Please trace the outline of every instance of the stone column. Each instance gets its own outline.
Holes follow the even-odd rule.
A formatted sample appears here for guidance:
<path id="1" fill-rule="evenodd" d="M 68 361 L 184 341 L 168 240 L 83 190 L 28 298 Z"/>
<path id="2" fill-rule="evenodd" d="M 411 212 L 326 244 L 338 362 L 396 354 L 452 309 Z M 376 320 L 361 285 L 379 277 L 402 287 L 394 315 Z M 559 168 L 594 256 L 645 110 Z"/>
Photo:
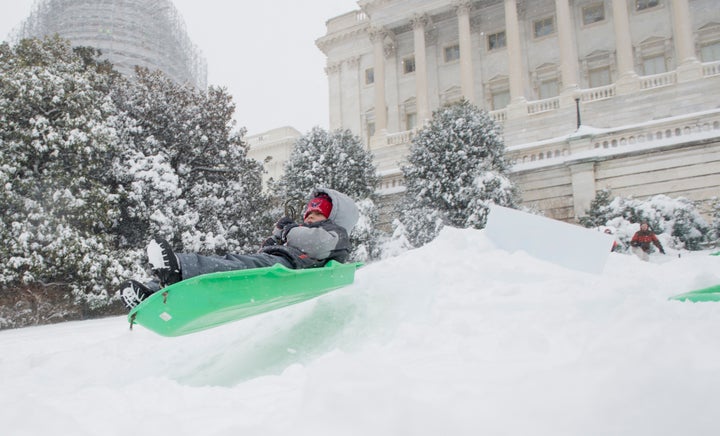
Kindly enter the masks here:
<path id="1" fill-rule="evenodd" d="M 592 201 L 595 196 L 596 189 L 595 168 L 595 162 L 580 162 L 570 166 L 572 186 L 574 212 L 576 220 L 585 215 L 590 206 Z"/>
<path id="2" fill-rule="evenodd" d="M 416 15 L 412 20 L 414 43 L 415 73 L 416 87 L 416 98 L 418 126 L 422 126 L 430 116 L 428 100 L 427 63 L 426 55 L 425 36 L 425 29 L 428 19 L 426 15 Z"/>
<path id="3" fill-rule="evenodd" d="M 693 38 L 693 33 L 688 2 L 688 0 L 672 0 L 672 12 L 673 28 L 677 63 L 678 81 L 685 81 L 697 79 L 702 77 L 702 66 L 696 56 Z"/>
<path id="4" fill-rule="evenodd" d="M 362 89 L 364 81 L 364 71 L 360 73 L 360 56 L 352 56 L 343 60 L 342 68 L 340 74 L 341 91 L 344 97 L 341 100 L 344 107 L 353 108 L 349 111 L 357 116 L 350 118 L 344 117 L 341 128 L 349 128 L 355 131 L 361 132 L 365 131 L 363 124 L 362 110 L 359 105 L 362 100 Z"/>
<path id="5" fill-rule="evenodd" d="M 639 89 L 639 79 L 634 69 L 633 55 L 628 12 L 628 4 L 627 0 L 612 0 L 613 17 L 614 21 L 617 62 L 619 76 L 616 85 L 616 90 L 618 94 L 630 93 Z"/>
<path id="6" fill-rule="evenodd" d="M 336 62 L 326 66 L 325 71 L 328 76 L 329 90 L 329 125 L 331 131 L 342 127 L 342 98 L 341 77 L 340 75 L 342 62 Z"/>
<path id="7" fill-rule="evenodd" d="M 386 86 L 386 103 L 388 107 L 387 116 L 387 127 L 389 132 L 397 132 L 401 130 L 401 125 L 399 117 L 398 86 L 398 65 L 395 40 L 394 35 L 390 34 L 390 40 L 386 39 L 385 50 L 385 59 L 386 65 L 394 66 L 386 70 L 385 78 Z"/>
<path id="8" fill-rule="evenodd" d="M 522 60 L 522 51 L 516 0 L 504 0 L 505 13 L 506 35 L 508 58 L 509 81 L 510 95 L 510 104 L 507 112 L 517 115 L 526 115 L 527 102 L 524 93 L 524 77 L 526 73 Z"/>
<path id="9" fill-rule="evenodd" d="M 575 41 L 568 0 L 555 0 L 558 32 L 558 40 L 560 47 L 561 79 L 562 81 L 562 95 L 570 98 L 564 98 L 562 103 L 570 103 L 574 102 L 574 94 L 578 86 L 578 61 L 575 46 Z"/>
<path id="10" fill-rule="evenodd" d="M 471 103 L 475 102 L 473 65 L 472 62 L 472 46 L 470 22 L 470 9 L 471 5 L 468 0 L 462 0 L 457 2 L 455 6 L 458 19 L 460 62 L 461 86 L 463 95 L 466 100 Z"/>
<path id="11" fill-rule="evenodd" d="M 385 30 L 381 28 L 371 28 L 369 32 L 371 40 L 373 44 L 374 66 L 374 100 L 375 122 L 375 136 L 385 136 L 387 133 L 387 108 L 385 92 L 385 65 L 384 48 Z"/>

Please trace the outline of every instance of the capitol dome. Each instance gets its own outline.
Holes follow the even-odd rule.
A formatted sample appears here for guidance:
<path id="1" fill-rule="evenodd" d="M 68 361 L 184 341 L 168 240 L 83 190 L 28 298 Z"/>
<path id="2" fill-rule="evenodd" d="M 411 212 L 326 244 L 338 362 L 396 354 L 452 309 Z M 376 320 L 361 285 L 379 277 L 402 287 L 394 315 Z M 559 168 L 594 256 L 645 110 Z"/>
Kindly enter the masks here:
<path id="1" fill-rule="evenodd" d="M 15 35 L 16 39 L 57 35 L 70 41 L 75 46 L 89 46 L 100 50 L 103 58 L 112 62 L 120 73 L 133 77 L 135 65 L 153 70 L 160 70 L 177 83 L 187 84 L 203 90 L 207 85 L 207 63 L 200 50 L 190 41 L 181 15 L 169 0 L 36 0 L 30 15 L 20 26 Z"/>

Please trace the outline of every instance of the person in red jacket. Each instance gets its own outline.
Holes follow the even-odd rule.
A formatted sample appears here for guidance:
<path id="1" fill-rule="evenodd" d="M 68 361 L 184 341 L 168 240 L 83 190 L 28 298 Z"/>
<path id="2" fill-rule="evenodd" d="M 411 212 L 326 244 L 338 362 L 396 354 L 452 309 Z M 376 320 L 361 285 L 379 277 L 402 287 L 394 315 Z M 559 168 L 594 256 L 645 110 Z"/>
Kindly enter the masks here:
<path id="1" fill-rule="evenodd" d="M 631 248 L 634 254 L 635 254 L 643 260 L 647 261 L 649 258 L 649 254 L 651 250 L 650 244 L 652 243 L 662 254 L 666 254 L 656 235 L 650 230 L 647 222 L 642 222 L 640 226 L 640 230 L 634 234 L 630 242 Z"/>

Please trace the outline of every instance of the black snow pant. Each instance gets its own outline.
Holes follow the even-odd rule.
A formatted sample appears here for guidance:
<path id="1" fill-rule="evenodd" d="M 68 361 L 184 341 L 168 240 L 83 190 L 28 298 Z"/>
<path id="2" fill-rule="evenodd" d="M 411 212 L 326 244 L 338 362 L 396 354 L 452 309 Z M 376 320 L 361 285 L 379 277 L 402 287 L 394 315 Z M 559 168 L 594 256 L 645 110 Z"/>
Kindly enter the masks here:
<path id="1" fill-rule="evenodd" d="M 224 256 L 205 256 L 196 254 L 176 253 L 177 256 L 183 280 L 195 276 L 209 273 L 258 268 L 271 266 L 279 263 L 289 268 L 293 268 L 292 263 L 285 257 L 265 253 L 247 254 L 228 254 Z"/>

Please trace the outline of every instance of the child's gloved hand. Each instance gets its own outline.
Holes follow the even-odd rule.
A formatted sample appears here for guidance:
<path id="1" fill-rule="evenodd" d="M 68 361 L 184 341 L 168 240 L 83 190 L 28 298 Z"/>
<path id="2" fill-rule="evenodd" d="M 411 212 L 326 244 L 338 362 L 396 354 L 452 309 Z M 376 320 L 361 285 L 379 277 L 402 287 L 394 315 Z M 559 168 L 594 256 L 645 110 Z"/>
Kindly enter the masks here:
<path id="1" fill-rule="evenodd" d="M 290 218 L 286 216 L 285 216 L 281 218 L 275 223 L 275 228 L 283 229 L 286 225 L 290 224 L 294 224 L 294 221 Z"/>
<path id="2" fill-rule="evenodd" d="M 283 228 L 282 235 L 282 239 L 283 243 L 287 242 L 287 236 L 290 231 L 294 228 L 295 228 L 299 226 L 297 223 L 293 222 L 288 224 Z"/>
<path id="3" fill-rule="evenodd" d="M 282 217 L 275 225 L 273 232 L 273 236 L 279 244 L 284 244 L 286 241 L 287 232 L 291 229 L 298 226 L 298 224 L 288 217 Z"/>
<path id="4" fill-rule="evenodd" d="M 280 240 L 274 235 L 273 235 L 264 240 L 261 245 L 261 249 L 269 246 L 279 245 L 280 244 Z"/>

